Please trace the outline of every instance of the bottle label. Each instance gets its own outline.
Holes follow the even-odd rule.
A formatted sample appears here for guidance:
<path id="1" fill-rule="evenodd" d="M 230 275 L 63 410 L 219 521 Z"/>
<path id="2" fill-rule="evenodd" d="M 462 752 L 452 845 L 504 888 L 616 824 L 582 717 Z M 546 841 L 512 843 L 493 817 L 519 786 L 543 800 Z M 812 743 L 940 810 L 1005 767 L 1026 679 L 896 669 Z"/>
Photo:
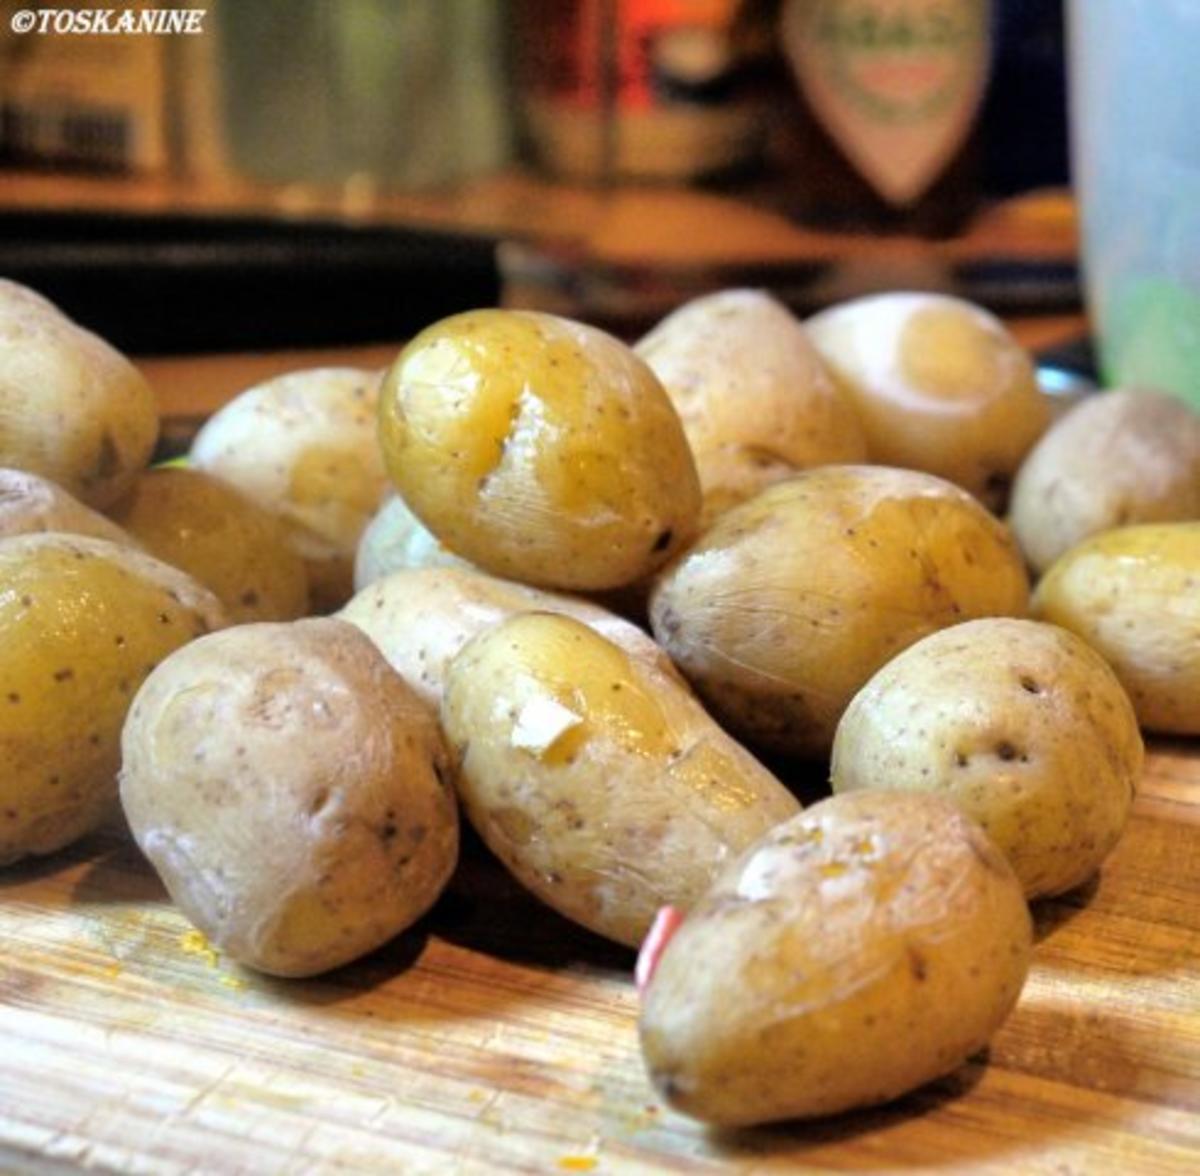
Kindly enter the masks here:
<path id="1" fill-rule="evenodd" d="M 961 148 L 970 131 L 985 91 L 990 55 L 989 0 L 788 0 L 782 15 L 783 43 L 794 72 L 812 111 L 855 168 L 887 202 L 899 207 L 913 203 L 936 181 Z"/>

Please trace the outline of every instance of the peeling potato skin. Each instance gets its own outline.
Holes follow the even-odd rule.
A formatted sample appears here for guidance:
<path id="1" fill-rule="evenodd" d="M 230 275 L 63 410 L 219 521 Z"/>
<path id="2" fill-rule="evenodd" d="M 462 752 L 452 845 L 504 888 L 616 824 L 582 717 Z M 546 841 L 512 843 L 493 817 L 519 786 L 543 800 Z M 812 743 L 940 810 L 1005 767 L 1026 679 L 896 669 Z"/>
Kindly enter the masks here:
<path id="1" fill-rule="evenodd" d="M 330 617 L 283 624 L 243 625 L 195 643 L 161 665 L 138 693 L 124 731 L 120 797 L 133 834 L 185 915 L 221 950 L 248 967 L 279 976 L 312 976 L 361 956 L 413 924 L 437 899 L 455 865 L 458 848 L 457 810 L 446 772 L 445 747 L 432 713 L 354 627 Z"/>
<path id="2" fill-rule="evenodd" d="M 678 417 L 652 370 L 625 345 L 597 329 L 551 315 L 525 311 L 481 310 L 454 316 L 429 327 L 408 344 L 385 377 L 380 403 L 380 438 L 389 473 L 410 508 L 442 543 L 471 563 L 494 574 L 549 588 L 596 591 L 630 584 L 660 567 L 696 530 L 700 504 L 699 479 Z"/>
<path id="3" fill-rule="evenodd" d="M 839 725 L 833 747 L 831 781 L 835 794 L 868 790 L 935 792 L 949 797 L 988 834 L 1010 862 L 1029 899 L 1066 892 L 1091 878 L 1124 830 L 1145 753 L 1132 705 L 1107 663 L 1078 637 L 1058 627 L 1025 620 L 981 619 L 935 633 L 906 650 L 881 669 L 854 698 Z"/>
<path id="4" fill-rule="evenodd" d="M 0 538 L 43 532 L 63 532 L 94 537 L 134 548 L 142 547 L 135 538 L 110 519 L 88 507 L 52 481 L 26 471 L 0 468 Z"/>
<path id="5" fill-rule="evenodd" d="M 1108 662 L 1130 697 L 1139 721 L 1145 729 L 1163 734 L 1200 735 L 1200 522 L 1180 522 L 1121 527 L 1093 536 L 1059 558 L 1039 583 L 1033 599 L 1034 616 L 1077 633 Z"/>
<path id="6" fill-rule="evenodd" d="M 770 832 L 724 872 L 667 944 L 645 994 L 639 1028 L 644 1061 L 655 1088 L 678 1110 L 710 1123 L 730 1127 L 828 1115 L 891 1100 L 954 1069 L 988 1041 L 1016 1003 L 1029 967 L 1033 926 L 1018 882 L 994 844 L 947 799 L 923 794 L 859 793 L 823 801 Z"/>
<path id="7" fill-rule="evenodd" d="M 887 660 L 932 631 L 983 615 L 1023 615 L 1028 609 L 1028 583 L 1022 560 L 1007 530 L 965 491 L 929 474 L 871 466 L 826 466 L 772 487 L 726 514 L 660 576 L 650 601 L 654 636 L 721 720 L 746 741 L 786 753 L 821 757 L 830 751 L 836 725 L 852 697 Z"/>
<path id="8" fill-rule="evenodd" d="M 513 617 L 473 639 L 451 663 L 442 710 L 442 724 L 459 759 L 458 788 L 465 812 L 486 843 L 521 883 L 561 914 L 617 942 L 637 946 L 663 904 L 687 909 L 701 896 L 723 863 L 800 808 L 798 802 L 777 780 L 713 723 L 689 693 L 569 617 L 533 612 Z"/>
<path id="9" fill-rule="evenodd" d="M 0 704 L 0 865 L 59 849 L 98 826 L 115 799 L 121 728 L 134 694 L 152 668 L 176 648 L 227 623 L 217 598 L 186 574 L 139 551 L 91 537 L 45 532 L 0 540 L 0 663 L 4 670 Z"/>
<path id="10" fill-rule="evenodd" d="M 1111 390 L 1084 400 L 1056 422 L 1029 454 L 1015 479 L 1009 520 L 1022 550 L 1035 572 L 1045 572 L 1059 557 L 1090 536 L 1115 527 L 1141 523 L 1195 520 L 1200 517 L 1200 415 L 1177 398 L 1153 390 Z"/>
<path id="11" fill-rule="evenodd" d="M 88 506 L 101 511 L 117 500 L 149 461 L 160 429 L 154 392 L 137 369 L 104 340 L 73 322 L 48 300 L 17 283 L 0 278 L 0 465 L 33 472 L 53 481 Z"/>

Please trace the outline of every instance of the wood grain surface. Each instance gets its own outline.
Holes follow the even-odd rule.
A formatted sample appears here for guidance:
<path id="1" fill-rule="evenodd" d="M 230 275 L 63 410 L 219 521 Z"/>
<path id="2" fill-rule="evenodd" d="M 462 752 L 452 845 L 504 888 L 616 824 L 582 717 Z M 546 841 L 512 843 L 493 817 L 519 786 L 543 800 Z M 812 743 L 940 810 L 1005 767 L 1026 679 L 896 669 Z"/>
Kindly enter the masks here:
<path id="1" fill-rule="evenodd" d="M 1037 907 L 1036 963 L 1017 1010 L 983 1057 L 892 1106 L 820 1123 L 717 1134 L 662 1107 L 642 1074 L 630 954 L 574 928 L 524 895 L 474 846 L 449 893 L 425 922 L 365 960 L 313 982 L 275 981 L 244 971 L 213 952 L 176 911 L 118 823 L 55 858 L 15 867 L 0 875 L 0 1171 L 287 1173 L 350 1171 L 422 1173 L 874 1170 L 1066 1173 L 1185 1173 L 1200 1168 L 1200 746 L 1176 744 L 1154 750 L 1128 832 L 1094 886 Z"/>

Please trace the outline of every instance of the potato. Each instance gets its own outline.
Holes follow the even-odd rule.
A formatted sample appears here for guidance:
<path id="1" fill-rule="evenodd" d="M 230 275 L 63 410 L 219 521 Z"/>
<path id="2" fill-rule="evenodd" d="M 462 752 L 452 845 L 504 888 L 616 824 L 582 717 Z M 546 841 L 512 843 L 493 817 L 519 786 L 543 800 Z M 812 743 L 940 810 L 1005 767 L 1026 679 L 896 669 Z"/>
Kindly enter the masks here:
<path id="1" fill-rule="evenodd" d="M 137 369 L 108 343 L 81 327 L 33 290 L 0 278 L 0 465 L 38 474 L 58 484 L 87 505 L 102 510 L 125 492 L 138 472 L 148 464 L 159 432 L 155 395 Z"/>
<path id="2" fill-rule="evenodd" d="M 651 598 L 651 623 L 656 638 L 722 721 L 747 740 L 787 753 L 819 756 L 829 752 L 837 722 L 852 697 L 889 658 L 931 632 L 977 616 L 1024 614 L 1029 589 L 1020 556 L 1006 529 L 965 492 L 931 475 L 882 467 L 828 465 L 772 487 L 718 519 L 712 528 L 662 575 Z"/>
<path id="3" fill-rule="evenodd" d="M 993 508 L 1003 505 L 1012 478 L 1026 453 L 1050 424 L 1050 403 L 1039 389 L 1033 364 L 997 318 L 973 304 L 943 295 L 920 293 L 887 293 L 855 299 L 824 311 L 805 322 L 809 337 L 860 415 L 872 461 L 934 473 L 963 486 Z"/>
<path id="4" fill-rule="evenodd" d="M 1042 573 L 1062 554 L 1089 536 L 1114 527 L 1136 523 L 1200 519 L 1200 415 L 1180 400 L 1161 392 L 1126 389 L 1089 397 L 1059 419 L 1031 451 L 1015 480 L 1010 508 L 1010 525 L 1030 565 Z"/>
<path id="5" fill-rule="evenodd" d="M 699 483 L 682 426 L 658 380 L 644 362 L 616 339 L 591 327 L 551 315 L 525 311 L 481 310 L 453 316 L 422 331 L 403 351 L 385 378 L 380 405 L 380 437 L 390 475 L 410 508 L 448 548 L 488 572 L 540 586 L 581 590 L 613 588 L 631 583 L 661 566 L 696 530 L 700 501 Z"/>
<path id="6" fill-rule="evenodd" d="M 442 723 L 459 759 L 458 788 L 467 816 L 486 843 L 521 883 L 557 911 L 599 934 L 632 946 L 640 942 L 663 903 L 686 909 L 701 896 L 724 861 L 800 808 L 779 782 L 712 722 L 690 693 L 572 618 L 542 612 L 514 616 L 473 639 L 450 664 L 442 708 Z"/>
<path id="7" fill-rule="evenodd" d="M 386 499 L 364 531 L 360 539 L 355 559 L 354 582 L 356 592 L 394 571 L 432 567 L 472 568 L 469 563 L 448 550 L 411 511 L 400 495 L 392 494 Z"/>
<path id="8" fill-rule="evenodd" d="M 103 818 L 115 798 L 121 725 L 138 685 L 162 658 L 194 637 L 226 623 L 217 598 L 184 573 L 131 548 L 90 537 L 45 532 L 0 540 L 0 764 L 0 865 L 31 855 L 52 852 L 92 830 Z"/>
<path id="9" fill-rule="evenodd" d="M 217 594 L 233 622 L 295 619 L 307 613 L 308 587 L 304 562 L 288 543 L 287 533 L 279 519 L 238 492 L 232 486 L 202 472 L 186 468 L 157 468 L 142 473 L 131 491 L 113 510 L 113 517 L 157 557 L 186 571 Z"/>
<path id="10" fill-rule="evenodd" d="M 134 701 L 122 738 L 121 800 L 134 835 L 180 908 L 220 950 L 249 967 L 280 976 L 310 976 L 362 956 L 409 926 L 434 903 L 455 866 L 458 844 L 457 809 L 445 773 L 445 747 L 432 714 L 357 630 L 340 620 L 323 618 L 286 624 L 246 624 L 197 642 L 165 661 L 148 679 Z"/>
<path id="11" fill-rule="evenodd" d="M 100 538 L 126 546 L 137 548 L 141 545 L 127 532 L 104 516 L 85 505 L 56 484 L 35 474 L 13 469 L 0 469 L 0 539 L 22 534 L 42 532 L 64 532 Z"/>
<path id="12" fill-rule="evenodd" d="M 229 483 L 256 504 L 283 519 L 291 545 L 306 563 L 312 608 L 324 612 L 340 607 L 353 592 L 353 563 L 360 536 L 384 498 L 388 484 L 378 445 L 376 424 L 377 378 L 374 373 L 350 368 L 319 368 L 282 375 L 245 391 L 211 417 L 197 435 L 190 454 L 191 466 Z"/>
<path id="13" fill-rule="evenodd" d="M 1038 586 L 1033 601 L 1034 615 L 1075 632 L 1106 659 L 1129 695 L 1141 726 L 1163 734 L 1200 735 L 1200 521 L 1127 526 L 1096 535 L 1070 550 L 1054 564 Z"/>
<path id="14" fill-rule="evenodd" d="M 648 984 L 640 1020 L 641 1047 L 649 1075 L 663 1097 L 686 1114 L 726 1127 L 819 1116 L 888 1101 L 954 1069 L 988 1041 L 1018 999 L 1029 965 L 1033 929 L 1019 883 L 997 848 L 951 802 L 936 795 L 865 793 L 831 798 L 776 828 L 728 868 L 668 941 Z"/>
<path id="15" fill-rule="evenodd" d="M 471 638 L 513 615 L 530 612 L 554 612 L 575 618 L 617 645 L 636 660 L 682 684 L 669 657 L 642 629 L 597 605 L 575 597 L 548 592 L 490 576 L 465 567 L 404 570 L 390 574 L 358 593 L 340 612 L 341 618 L 356 625 L 373 641 L 390 663 L 431 706 L 440 706 L 449 663 Z"/>
<path id="16" fill-rule="evenodd" d="M 702 524 L 707 525 L 720 513 L 801 469 L 823 464 L 861 462 L 868 456 L 863 432 L 853 408 L 833 382 L 799 322 L 778 302 L 763 291 L 732 289 L 697 298 L 670 314 L 634 348 L 660 379 L 679 413 L 695 459 L 703 494 Z"/>
<path id="17" fill-rule="evenodd" d="M 876 790 L 944 793 L 985 830 L 1009 861 L 1028 899 L 1066 892 L 1090 878 L 1117 843 L 1127 819 L 1143 759 L 1142 742 L 1130 700 L 1103 659 L 1078 638 L 1061 628 L 1026 620 L 991 618 L 964 623 L 928 636 L 887 663 L 852 700 L 837 729 L 832 756 L 831 780 L 834 793 Z"/>

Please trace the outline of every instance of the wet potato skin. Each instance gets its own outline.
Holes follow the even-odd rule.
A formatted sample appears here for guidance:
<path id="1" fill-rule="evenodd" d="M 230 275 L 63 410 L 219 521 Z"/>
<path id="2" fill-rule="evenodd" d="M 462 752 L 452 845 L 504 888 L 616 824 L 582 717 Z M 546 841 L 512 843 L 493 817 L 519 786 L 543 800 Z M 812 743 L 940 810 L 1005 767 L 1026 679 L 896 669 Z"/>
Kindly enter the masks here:
<path id="1" fill-rule="evenodd" d="M 773 830 L 726 869 L 668 942 L 644 995 L 639 1028 L 643 1056 L 651 1081 L 674 1108 L 710 1123 L 732 1127 L 823 1115 L 888 1101 L 956 1068 L 989 1040 L 1017 1000 L 1029 966 L 1033 928 L 1020 886 L 999 851 L 950 801 L 936 795 L 864 793 L 825 800 Z"/>
<path id="2" fill-rule="evenodd" d="M 62 532 L 91 536 L 135 548 L 142 546 L 130 534 L 108 518 L 87 506 L 52 481 L 26 471 L 0 468 L 0 538 L 40 532 Z"/>
<path id="3" fill-rule="evenodd" d="M 830 466 L 804 472 L 728 512 L 660 576 L 650 602 L 653 634 L 720 719 L 746 741 L 791 754 L 827 755 L 843 709 L 872 674 L 897 653 L 934 630 L 982 615 L 1024 615 L 1028 605 L 1028 583 L 1022 562 L 1008 531 L 963 490 L 931 475 L 882 467 Z"/>
<path id="4" fill-rule="evenodd" d="M 662 904 L 687 909 L 703 893 L 722 864 L 776 824 L 798 812 L 799 804 L 780 783 L 711 721 L 693 697 L 670 678 L 642 664 L 573 618 L 532 612 L 510 618 L 473 639 L 451 663 L 442 708 L 443 727 L 460 759 L 458 786 L 466 814 L 491 849 L 524 886 L 565 916 L 611 939 L 636 947 Z"/>
<path id="5" fill-rule="evenodd" d="M 605 333 L 570 320 L 536 312 L 484 310 L 453 316 L 426 329 L 409 343 L 385 377 L 380 404 L 380 438 L 389 473 L 410 508 L 450 550 L 491 573 L 544 587 L 584 590 L 614 588 L 634 582 L 663 564 L 695 532 L 700 506 L 699 483 L 679 418 L 653 372 L 626 346 Z"/>

